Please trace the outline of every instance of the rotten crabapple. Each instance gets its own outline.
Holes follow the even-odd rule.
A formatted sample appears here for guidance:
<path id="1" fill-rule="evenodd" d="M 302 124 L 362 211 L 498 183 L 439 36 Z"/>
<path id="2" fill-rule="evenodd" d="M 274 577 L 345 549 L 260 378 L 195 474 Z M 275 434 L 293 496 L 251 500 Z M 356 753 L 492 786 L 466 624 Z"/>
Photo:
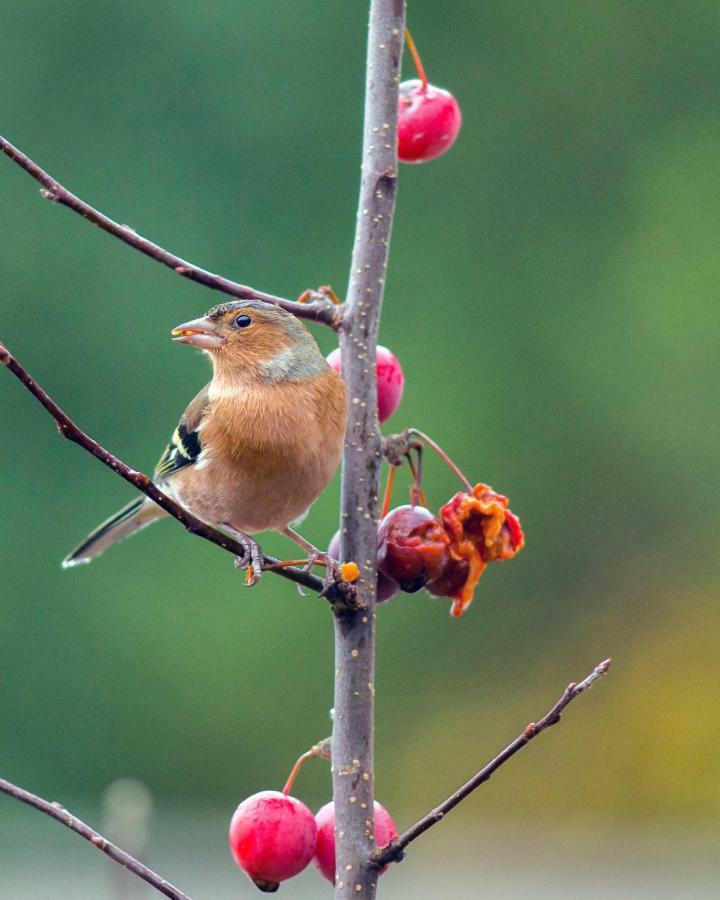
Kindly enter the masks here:
<path id="1" fill-rule="evenodd" d="M 314 854 L 317 834 L 316 819 L 306 805 L 295 798 L 277 791 L 262 791 L 247 798 L 238 806 L 231 820 L 229 831 L 229 845 L 235 860 L 262 892 L 273 892 L 277 890 L 280 882 L 293 877 L 306 868 Z"/>
<path id="2" fill-rule="evenodd" d="M 455 557 L 450 553 L 443 570 L 439 576 L 425 585 L 427 591 L 432 595 L 438 597 L 454 597 L 459 594 L 467 583 L 470 572 L 470 565 L 468 560 Z"/>
<path id="3" fill-rule="evenodd" d="M 423 506 L 403 505 L 389 511 L 380 524 L 378 534 L 378 571 L 401 587 L 404 592 L 411 593 L 418 591 L 428 582 L 440 577 L 446 565 L 450 541 L 441 521 Z"/>
<path id="4" fill-rule="evenodd" d="M 398 158 L 405 163 L 422 163 L 442 155 L 453 145 L 460 131 L 462 120 L 460 108 L 454 96 L 449 92 L 418 79 L 413 79 L 401 83 L 398 112 Z"/>
<path id="5" fill-rule="evenodd" d="M 322 807 L 316 815 L 317 831 L 317 839 L 314 857 L 314 864 L 325 878 L 331 882 L 335 883 L 335 840 L 334 827 L 335 823 L 334 810 L 334 803 L 331 801 Z M 386 845 L 397 836 L 397 831 L 391 816 L 382 805 L 375 801 L 374 806 L 374 842 L 380 848 Z"/>
<path id="6" fill-rule="evenodd" d="M 378 345 L 376 352 L 376 367 L 378 416 L 380 423 L 385 422 L 397 410 L 402 398 L 404 387 L 404 374 L 400 363 L 396 356 L 386 347 Z M 339 374 L 341 374 L 340 348 L 337 348 L 327 356 L 327 363 Z"/>

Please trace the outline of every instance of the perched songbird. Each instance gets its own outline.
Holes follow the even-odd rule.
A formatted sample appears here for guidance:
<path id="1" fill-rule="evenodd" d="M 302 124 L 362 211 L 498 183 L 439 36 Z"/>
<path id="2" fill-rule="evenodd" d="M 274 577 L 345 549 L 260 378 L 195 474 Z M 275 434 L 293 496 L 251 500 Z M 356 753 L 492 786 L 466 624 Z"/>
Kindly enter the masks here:
<path id="1" fill-rule="evenodd" d="M 292 530 L 291 525 L 300 521 L 331 479 L 340 461 L 346 426 L 346 389 L 343 380 L 330 368 L 309 331 L 294 315 L 265 302 L 243 300 L 224 303 L 213 308 L 203 317 L 178 326 L 171 332 L 175 341 L 202 349 L 212 359 L 213 379 L 188 405 L 154 473 L 158 486 L 203 521 L 236 537 L 246 549 L 246 563 L 252 554 L 255 576 L 259 576 L 258 545 L 247 536 L 266 530 L 276 530 L 295 540 L 311 557 L 317 554 L 315 548 Z M 112 545 L 167 514 L 151 500 L 140 496 L 101 525 L 63 561 L 63 568 L 91 561 Z"/>

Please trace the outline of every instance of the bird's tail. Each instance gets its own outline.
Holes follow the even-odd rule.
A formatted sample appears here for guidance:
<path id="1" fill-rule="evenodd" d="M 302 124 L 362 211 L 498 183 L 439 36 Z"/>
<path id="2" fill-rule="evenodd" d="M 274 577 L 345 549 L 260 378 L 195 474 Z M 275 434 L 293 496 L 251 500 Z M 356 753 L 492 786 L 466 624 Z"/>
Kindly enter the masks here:
<path id="1" fill-rule="evenodd" d="M 166 514 L 159 506 L 141 496 L 124 507 L 98 527 L 62 561 L 62 568 L 68 568 L 89 562 L 101 554 L 110 546 L 128 537 Z"/>

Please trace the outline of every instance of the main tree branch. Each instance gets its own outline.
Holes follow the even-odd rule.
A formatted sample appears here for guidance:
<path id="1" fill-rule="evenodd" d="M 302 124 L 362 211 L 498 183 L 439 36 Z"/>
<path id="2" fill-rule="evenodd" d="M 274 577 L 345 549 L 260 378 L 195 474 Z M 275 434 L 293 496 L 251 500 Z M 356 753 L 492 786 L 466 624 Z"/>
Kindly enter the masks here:
<path id="1" fill-rule="evenodd" d="M 175 255 L 140 235 L 131 227 L 117 223 L 69 191 L 25 154 L 0 135 L 0 150 L 42 185 L 41 195 L 51 201 L 67 207 L 102 229 L 145 255 L 170 268 L 179 275 L 213 289 L 237 298 L 260 300 L 280 306 L 298 317 L 338 328 L 342 310 L 322 293 L 312 292 L 313 299 L 306 303 L 292 301 L 256 290 L 205 270 Z"/>
<path id="2" fill-rule="evenodd" d="M 99 850 L 153 887 L 159 892 L 172 900 L 191 900 L 190 897 L 133 857 L 109 841 L 59 804 L 49 802 L 5 780 L 0 777 L 0 791 L 46 814 L 61 823 L 86 840 Z"/>
<path id="3" fill-rule="evenodd" d="M 213 543 L 238 557 L 245 557 L 245 550 L 240 543 L 196 517 L 158 488 L 148 476 L 131 468 L 92 438 L 77 425 L 73 421 L 32 377 L 1 341 L 0 344 L 0 365 L 5 365 L 50 414 L 54 419 L 62 436 L 80 446 L 154 502 L 182 524 L 189 532 Z M 323 591 L 331 603 L 339 602 L 345 607 L 354 603 L 354 588 L 344 582 L 334 584 L 328 590 L 323 581 L 310 573 L 294 567 L 271 568 L 279 562 L 273 558 L 265 556 L 263 561 L 270 571 L 319 593 Z"/>
<path id="4" fill-rule="evenodd" d="M 434 825 L 441 821 L 445 815 L 466 798 L 477 788 L 484 783 L 505 763 L 539 734 L 560 721 L 562 712 L 577 696 L 586 691 L 600 678 L 607 673 L 611 665 L 611 659 L 606 659 L 595 667 L 592 673 L 579 683 L 571 683 L 548 713 L 536 723 L 530 723 L 523 732 L 482 769 L 438 806 L 413 825 L 397 838 L 374 855 L 373 860 L 378 869 L 384 868 L 388 863 L 401 861 L 409 844 Z"/>
<path id="5" fill-rule="evenodd" d="M 350 276 L 340 335 L 342 373 L 347 383 L 349 400 L 348 426 L 342 467 L 341 558 L 355 560 L 362 571 L 357 593 L 365 611 L 335 612 L 335 684 L 332 762 L 336 847 L 336 900 L 361 897 L 370 900 L 375 897 L 377 870 L 369 860 L 375 848 L 373 820 L 373 780 L 376 553 L 381 440 L 378 426 L 375 357 L 397 183 L 397 111 L 405 16 L 405 0 L 370 0 L 361 184 Z"/>

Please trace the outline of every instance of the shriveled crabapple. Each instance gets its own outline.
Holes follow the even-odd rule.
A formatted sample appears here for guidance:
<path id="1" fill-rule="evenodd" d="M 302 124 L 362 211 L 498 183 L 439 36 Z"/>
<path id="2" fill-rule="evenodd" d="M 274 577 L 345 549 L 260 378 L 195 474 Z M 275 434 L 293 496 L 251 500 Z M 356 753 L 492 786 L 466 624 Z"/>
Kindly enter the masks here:
<path id="1" fill-rule="evenodd" d="M 400 86 L 398 114 L 398 158 L 405 163 L 419 163 L 426 162 L 444 154 L 454 143 L 460 131 L 462 120 L 460 108 L 454 96 L 448 91 L 423 82 L 419 78 L 403 82 Z"/>
<path id="2" fill-rule="evenodd" d="M 326 879 L 334 884 L 336 872 L 334 803 L 331 801 L 321 808 L 316 815 L 317 831 L 317 839 L 314 858 L 314 864 Z M 391 816 L 381 804 L 375 801 L 374 806 L 374 840 L 376 845 L 381 848 L 397 837 L 397 830 Z"/>
<path id="3" fill-rule="evenodd" d="M 456 493 L 439 511 L 439 517 L 449 538 L 448 563 L 439 577 L 428 584 L 428 589 L 434 596 L 452 596 L 451 615 L 460 617 L 472 600 L 475 586 L 489 563 L 513 558 L 524 545 L 524 536 L 519 519 L 508 508 L 509 500 L 485 484 L 478 483 L 469 491 Z"/>
<path id="4" fill-rule="evenodd" d="M 306 868 L 314 854 L 317 834 L 316 819 L 306 805 L 295 798 L 277 791 L 262 791 L 249 797 L 238 806 L 231 820 L 229 831 L 229 846 L 237 863 L 262 892 L 273 892 L 277 890 L 280 882 L 293 877 Z"/>
<path id="5" fill-rule="evenodd" d="M 386 347 L 378 345 L 376 352 L 376 365 L 378 417 L 381 424 L 391 417 L 397 409 L 401 401 L 404 388 L 404 374 L 400 363 L 396 356 Z M 327 362 L 338 374 L 342 374 L 339 347 L 328 355 Z"/>
<path id="6" fill-rule="evenodd" d="M 377 582 L 377 603 L 385 602 L 397 594 L 400 590 L 399 586 L 379 572 L 378 571 Z M 340 553 L 340 533 L 338 529 L 333 536 L 328 547 L 328 555 L 333 559 L 338 560 Z"/>
<path id="7" fill-rule="evenodd" d="M 411 593 L 420 590 L 426 583 L 440 577 L 446 565 L 450 541 L 441 521 L 423 506 L 403 505 L 389 511 L 380 523 L 378 535 L 378 571 L 401 587 L 404 592 Z"/>

